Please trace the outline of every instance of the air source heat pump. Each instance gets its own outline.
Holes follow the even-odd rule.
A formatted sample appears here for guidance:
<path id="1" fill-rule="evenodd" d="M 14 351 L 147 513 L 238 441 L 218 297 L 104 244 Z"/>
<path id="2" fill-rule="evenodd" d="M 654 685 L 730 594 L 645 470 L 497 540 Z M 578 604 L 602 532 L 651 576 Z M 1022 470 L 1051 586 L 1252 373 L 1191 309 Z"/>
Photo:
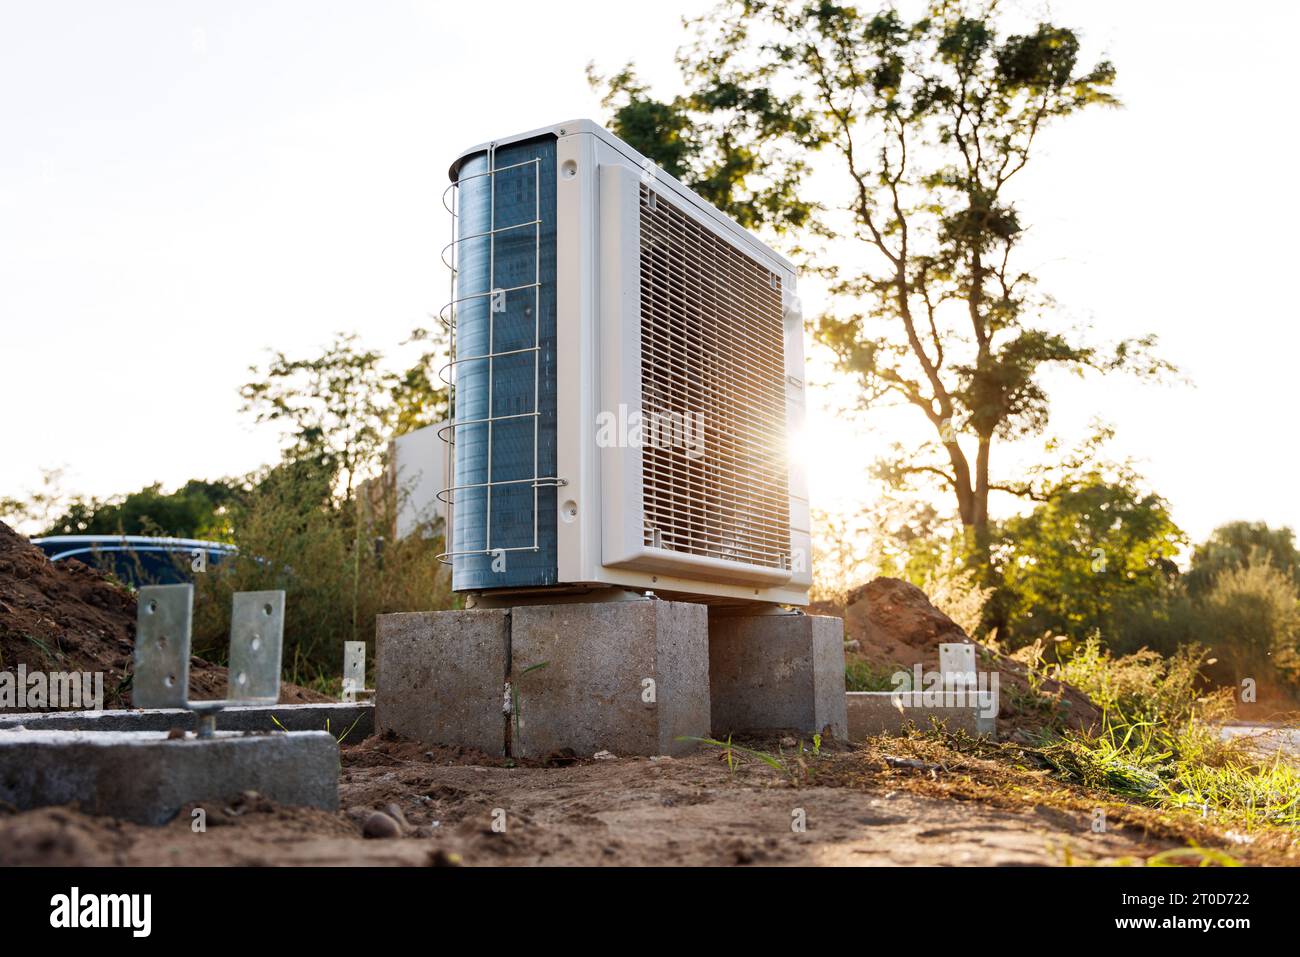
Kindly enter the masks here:
<path id="1" fill-rule="evenodd" d="M 447 553 L 455 591 L 512 594 L 530 591 L 614 587 L 688 600 L 806 605 L 809 574 L 809 517 L 804 474 L 788 453 L 787 439 L 802 428 L 805 405 L 801 314 L 792 264 L 598 125 L 580 119 L 470 148 L 453 163 L 446 203 L 453 214 L 454 236 L 443 256 L 453 273 L 451 301 L 443 316 L 454 328 L 448 379 L 454 387 L 454 418 L 441 432 L 452 443 L 451 476 L 441 496 L 451 507 Z"/>

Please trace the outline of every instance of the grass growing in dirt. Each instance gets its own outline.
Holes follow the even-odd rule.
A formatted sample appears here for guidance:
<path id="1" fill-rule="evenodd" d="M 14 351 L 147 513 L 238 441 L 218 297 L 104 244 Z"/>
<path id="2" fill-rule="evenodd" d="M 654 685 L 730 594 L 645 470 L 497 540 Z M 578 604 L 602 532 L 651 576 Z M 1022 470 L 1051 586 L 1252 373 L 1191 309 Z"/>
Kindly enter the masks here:
<path id="1" fill-rule="evenodd" d="M 869 661 L 860 659 L 847 662 L 845 670 L 846 692 L 871 692 L 901 690 L 910 690 L 910 681 L 905 688 L 896 688 L 894 675 L 900 672 L 910 675 L 910 670 L 900 665 L 878 666 Z"/>
<path id="2" fill-rule="evenodd" d="M 905 736 L 872 738 L 847 751 L 841 745 L 812 752 L 801 746 L 797 764 L 766 740 L 708 740 L 701 743 L 719 750 L 731 769 L 746 764 L 758 772 L 767 766 L 779 772 L 785 784 L 903 789 L 950 800 L 974 800 L 1001 808 L 1069 814 L 1074 825 L 1085 831 L 1100 810 L 1109 826 L 1132 828 L 1185 846 L 1143 862 L 1149 864 L 1209 865 L 1300 862 L 1300 769 L 1280 756 L 1266 757 L 1237 741 L 1223 741 L 1217 724 L 1231 715 L 1230 690 L 1202 694 L 1200 677 L 1207 662 L 1204 651 L 1192 647 L 1167 658 L 1148 651 L 1116 658 L 1094 640 L 1085 643 L 1066 664 L 1046 666 L 1037 660 L 1027 696 L 1042 695 L 1045 705 L 1023 704 L 1044 719 L 1035 733 L 1016 731 L 1013 739 L 996 742 L 950 733 L 940 726 L 913 728 Z M 1054 702 L 1044 689 L 1046 680 L 1065 681 L 1089 695 L 1104 711 L 1100 727 L 1085 733 L 1053 720 Z"/>
<path id="3" fill-rule="evenodd" d="M 1066 731 L 1058 738 L 1046 738 L 1034 752 L 1063 779 L 1163 809 L 1188 811 L 1247 832 L 1269 827 L 1300 828 L 1300 772 L 1279 754 L 1267 759 L 1236 742 L 1224 741 L 1216 727 L 1233 711 L 1229 688 L 1205 696 L 1198 692 L 1199 676 L 1208 662 L 1205 650 L 1192 646 L 1166 658 L 1147 650 L 1116 659 L 1093 638 L 1058 670 L 1060 677 L 1084 691 L 1103 708 L 1102 728 L 1094 734 Z"/>
<path id="4" fill-rule="evenodd" d="M 777 753 L 735 744 L 731 735 L 724 741 L 706 737 L 680 736 L 675 740 L 693 742 L 719 750 L 730 771 L 734 773 L 742 756 L 749 756 L 786 775 L 793 784 L 812 784 L 815 772 L 805 755 L 816 758 L 821 756 L 822 735 L 813 733 L 809 744 L 801 740 L 790 739 L 777 745 Z M 792 742 L 793 752 L 788 754 L 785 747 Z"/>

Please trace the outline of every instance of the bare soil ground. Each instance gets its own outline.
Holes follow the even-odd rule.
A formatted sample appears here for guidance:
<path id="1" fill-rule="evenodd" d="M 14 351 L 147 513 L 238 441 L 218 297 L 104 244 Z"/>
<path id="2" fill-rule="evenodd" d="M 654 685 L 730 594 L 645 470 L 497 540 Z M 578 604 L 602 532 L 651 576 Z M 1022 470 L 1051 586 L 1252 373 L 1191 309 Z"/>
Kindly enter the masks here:
<path id="1" fill-rule="evenodd" d="M 1187 815 L 1175 819 L 1052 782 L 1044 776 L 928 739 L 878 739 L 858 747 L 795 755 L 777 741 L 747 742 L 775 754 L 784 749 L 789 774 L 738 753 L 732 770 L 721 752 L 711 750 L 676 759 L 614 758 L 515 767 L 483 755 L 374 737 L 344 749 L 339 813 L 277 806 L 254 795 L 206 808 L 207 832 L 194 833 L 189 808 L 164 828 L 148 828 L 59 808 L 0 814 L 0 865 L 1051 865 L 1089 863 L 1137 863 L 1190 846 L 1220 847 L 1247 863 L 1294 863 L 1295 851 L 1240 843 Z M 366 819 L 392 804 L 402 820 L 400 836 L 372 840 L 362 836 Z M 1107 810 L 1106 831 L 1093 829 L 1097 808 Z"/>

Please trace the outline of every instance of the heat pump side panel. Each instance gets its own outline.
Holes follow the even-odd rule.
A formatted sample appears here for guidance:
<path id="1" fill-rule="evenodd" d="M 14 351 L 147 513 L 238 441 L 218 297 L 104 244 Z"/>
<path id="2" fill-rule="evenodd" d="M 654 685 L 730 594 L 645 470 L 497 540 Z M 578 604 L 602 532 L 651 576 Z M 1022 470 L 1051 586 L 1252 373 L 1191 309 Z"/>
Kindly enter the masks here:
<path id="1" fill-rule="evenodd" d="M 454 591 L 472 591 L 553 585 L 559 581 L 556 534 L 556 459 L 556 139 L 545 136 L 465 157 L 458 167 L 454 484 L 452 555 Z"/>

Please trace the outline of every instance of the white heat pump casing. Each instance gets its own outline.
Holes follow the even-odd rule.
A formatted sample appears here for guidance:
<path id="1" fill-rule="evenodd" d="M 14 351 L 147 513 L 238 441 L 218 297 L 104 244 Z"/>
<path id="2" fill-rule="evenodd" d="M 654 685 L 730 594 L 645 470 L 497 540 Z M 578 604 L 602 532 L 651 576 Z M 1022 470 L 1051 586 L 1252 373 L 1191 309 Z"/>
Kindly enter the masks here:
<path id="1" fill-rule="evenodd" d="M 786 437 L 801 433 L 805 414 L 803 323 L 793 265 L 593 121 L 577 119 L 496 142 L 498 146 L 551 133 L 557 137 L 557 473 L 563 481 L 557 496 L 558 577 L 564 585 L 609 585 L 705 600 L 807 605 L 811 577 L 810 518 L 803 466 L 787 455 L 789 554 L 784 567 L 769 567 L 655 547 L 644 543 L 641 447 L 597 443 L 599 415 L 640 407 L 639 205 L 644 187 L 778 278 L 781 297 Z"/>

